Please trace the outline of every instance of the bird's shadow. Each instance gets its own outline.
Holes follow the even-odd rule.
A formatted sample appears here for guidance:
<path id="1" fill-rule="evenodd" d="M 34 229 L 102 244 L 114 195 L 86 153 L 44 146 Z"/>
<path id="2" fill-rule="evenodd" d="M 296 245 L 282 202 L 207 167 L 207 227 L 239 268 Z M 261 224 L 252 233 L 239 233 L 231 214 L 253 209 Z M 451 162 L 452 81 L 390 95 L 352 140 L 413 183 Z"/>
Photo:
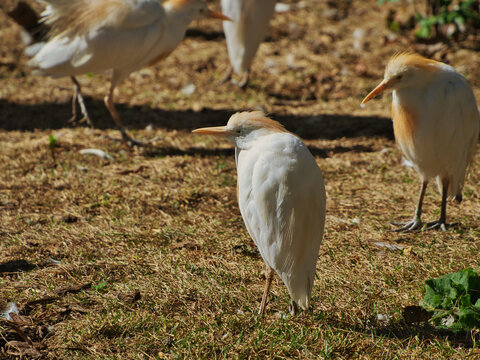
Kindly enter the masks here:
<path id="1" fill-rule="evenodd" d="M 288 130 L 307 140 L 320 139 L 334 139 L 364 137 L 382 137 L 393 139 L 392 123 L 390 119 L 376 116 L 356 116 L 344 114 L 282 115 L 269 114 L 275 119 L 282 123 Z M 170 130 L 179 130 L 190 131 L 196 127 L 224 125 L 232 114 L 245 109 L 232 110 L 228 109 L 205 109 L 196 112 L 191 110 L 173 110 L 153 109 L 148 106 L 117 104 L 117 109 L 121 116 L 125 126 L 129 129 L 144 129 L 147 125 Z M 0 98 L 0 129 L 11 131 L 17 130 L 22 131 L 57 129 L 75 126 L 67 121 L 71 116 L 71 102 L 62 103 L 18 104 Z M 114 123 L 102 101 L 86 97 L 86 104 L 95 127 L 101 129 L 115 128 Z M 352 151 L 352 149 L 339 146 L 332 151 L 337 152 Z M 366 149 L 357 148 L 353 151 L 365 151 Z M 315 155 L 322 156 L 321 152 Z"/>
<path id="2" fill-rule="evenodd" d="M 25 260 L 21 259 L 19 260 L 12 260 L 0 263 L 0 275 L 3 274 L 14 274 L 22 272 L 27 272 L 32 270 L 36 268 L 37 266 Z"/>
<path id="3" fill-rule="evenodd" d="M 339 319 L 329 314 L 320 315 L 327 324 L 336 328 L 346 331 L 352 331 L 374 337 L 400 340 L 402 344 L 408 345 L 410 339 L 417 339 L 422 342 L 437 342 L 441 340 L 447 341 L 454 346 L 466 348 L 472 348 L 478 345 L 478 335 L 474 335 L 465 333 L 454 333 L 450 331 L 437 329 L 429 324 L 428 322 L 408 323 L 401 319 L 393 321 L 386 325 L 382 325 L 369 321 L 363 324 L 357 323 L 351 323 L 347 321 Z"/>

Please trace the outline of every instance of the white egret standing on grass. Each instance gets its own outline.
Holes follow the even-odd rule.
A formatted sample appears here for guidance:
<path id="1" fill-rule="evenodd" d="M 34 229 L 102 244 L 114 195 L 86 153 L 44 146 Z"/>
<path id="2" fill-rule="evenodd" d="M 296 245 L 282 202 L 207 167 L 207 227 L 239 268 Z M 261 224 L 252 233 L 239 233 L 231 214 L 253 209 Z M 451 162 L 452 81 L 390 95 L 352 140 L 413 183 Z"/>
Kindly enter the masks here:
<path id="1" fill-rule="evenodd" d="M 362 100 L 362 105 L 384 91 L 392 90 L 392 114 L 395 138 L 405 158 L 412 163 L 422 182 L 418 203 L 413 219 L 405 223 L 393 223 L 402 226 L 395 231 L 409 232 L 422 227 L 421 219 L 423 198 L 429 180 L 435 177 L 442 196 L 440 220 L 426 224 L 428 228 L 446 230 L 446 202 L 448 197 L 454 197 L 459 203 L 462 199 L 462 191 L 467 168 L 472 160 L 478 139 L 480 118 L 473 92 L 466 79 L 451 66 L 411 53 L 400 53 L 391 58 L 386 68 L 383 81 Z"/>
<path id="2" fill-rule="evenodd" d="M 196 129 L 192 132 L 202 134 L 225 135 L 235 146 L 235 155 L 238 175 L 237 192 L 240 210 L 248 231 L 258 248 L 267 268 L 266 282 L 259 313 L 263 315 L 274 271 L 281 277 L 289 292 L 292 300 L 290 310 L 293 315 L 297 312 L 297 304 L 303 309 L 308 309 L 314 280 L 319 248 L 323 237 L 325 218 L 326 197 L 322 173 L 310 151 L 298 137 L 285 130 L 281 124 L 268 118 L 260 111 L 235 113 L 225 126 Z"/>
<path id="3" fill-rule="evenodd" d="M 188 24 L 201 15 L 225 20 L 229 19 L 222 14 L 209 10 L 203 0 L 168 0 L 162 3 L 156 0 L 39 0 L 47 5 L 43 15 L 46 23 L 51 26 L 51 37 L 30 61 L 29 65 L 37 69 L 37 73 L 57 77 L 70 76 L 75 84 L 73 104 L 73 111 L 75 117 L 75 100 L 78 99 L 84 117 L 88 119 L 88 114 L 81 95 L 80 87 L 74 76 L 87 73 L 97 73 L 109 70 L 113 71 L 109 92 L 104 100 L 105 104 L 121 133 L 123 140 L 133 144 L 138 144 L 126 132 L 115 108 L 113 99 L 115 87 L 132 72 L 147 66 L 152 65 L 165 58 L 175 49 L 184 37 Z"/>
<path id="4" fill-rule="evenodd" d="M 276 0 L 221 0 L 222 12 L 233 20 L 223 23 L 227 47 L 231 65 L 230 69 L 224 81 L 231 79 L 233 71 L 242 78 L 237 85 L 243 88 L 247 83 L 250 70 L 250 66 L 260 44 L 264 39 L 271 19 L 274 13 Z"/>

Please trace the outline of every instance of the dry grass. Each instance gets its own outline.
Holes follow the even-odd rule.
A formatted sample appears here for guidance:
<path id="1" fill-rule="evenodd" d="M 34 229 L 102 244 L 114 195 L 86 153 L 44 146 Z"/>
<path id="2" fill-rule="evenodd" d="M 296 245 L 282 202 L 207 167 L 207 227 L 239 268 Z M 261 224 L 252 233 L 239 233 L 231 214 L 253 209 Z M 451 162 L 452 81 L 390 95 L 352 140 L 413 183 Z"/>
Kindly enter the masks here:
<path id="1" fill-rule="evenodd" d="M 12 322 L 0 319 L 0 358 L 91 359 L 257 358 L 350 359 L 460 359 L 480 357 L 477 343 L 436 332 L 423 323 L 408 325 L 402 320 L 402 307 L 419 303 L 426 278 L 468 267 L 479 268 L 479 160 L 478 156 L 466 184 L 463 204 L 449 204 L 448 219 L 462 223 L 448 232 L 390 233 L 389 221 L 411 218 L 420 182 L 412 170 L 402 167 L 392 136 L 386 96 L 364 111 L 357 106 L 366 92 L 380 79 L 387 56 L 406 46 L 404 38 L 383 46 L 385 9 L 372 2 L 339 2 L 338 18 L 322 19 L 330 5 L 310 0 L 306 9 L 276 16 L 270 36 L 254 66 L 252 85 L 245 93 L 231 86 L 214 87 L 211 78 L 220 78 L 226 59 L 223 39 L 188 38 L 162 65 L 133 74 L 119 90 L 119 111 L 137 138 L 160 138 L 151 149 L 129 149 L 103 136 L 117 136 L 101 100 L 107 88 L 104 75 L 83 80 L 92 116 L 102 130 L 66 127 L 70 92 L 58 88 L 70 86 L 68 81 L 32 77 L 22 56 L 16 28 L 1 15 L 0 79 L 0 293 L 0 301 L 16 301 L 22 314 Z M 293 318 L 285 315 L 289 301 L 286 289 L 278 280 L 274 283 L 265 318 L 259 319 L 256 314 L 263 287 L 263 262 L 244 228 L 235 197 L 236 174 L 232 148 L 226 141 L 189 134 L 192 128 L 225 123 L 233 111 L 262 106 L 290 129 L 305 138 L 324 173 L 328 197 L 325 239 L 320 251 L 311 310 Z M 468 74 L 478 96 L 478 69 L 471 50 L 442 47 L 433 56 L 447 59 Z M 425 200 L 425 221 L 438 217 L 440 196 L 431 185 Z M 352 31 L 360 25 L 367 30 L 366 51 L 358 53 L 352 46 Z M 111 154 L 111 161 L 78 153 L 83 148 L 99 148 Z M 194 82 L 198 91 L 190 97 L 178 93 L 187 82 Z M 392 251 L 376 246 L 375 241 L 403 245 L 403 250 Z M 193 25 L 215 34 L 219 25 L 204 21 Z M 285 59 L 291 48 L 299 68 L 288 68 Z M 59 138 L 54 158 L 49 148 L 49 135 Z M 380 313 L 391 317 L 387 324 L 375 320 Z M 265 67 L 265 60 L 277 61 L 272 71 Z M 417 45 L 424 52 L 432 51 L 429 46 Z M 144 129 L 151 122 L 153 130 Z"/>

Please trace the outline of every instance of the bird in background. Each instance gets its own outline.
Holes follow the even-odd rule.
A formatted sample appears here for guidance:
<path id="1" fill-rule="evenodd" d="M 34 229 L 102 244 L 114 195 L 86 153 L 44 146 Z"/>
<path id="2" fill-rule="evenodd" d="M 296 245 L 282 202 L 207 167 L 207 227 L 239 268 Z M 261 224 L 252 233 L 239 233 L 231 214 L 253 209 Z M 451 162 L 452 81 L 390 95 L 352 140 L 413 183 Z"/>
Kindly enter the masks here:
<path id="1" fill-rule="evenodd" d="M 413 53 L 405 52 L 393 56 L 387 65 L 383 81 L 364 98 L 362 105 L 381 93 L 392 90 L 392 115 L 395 138 L 404 156 L 413 166 L 420 177 L 422 183 L 418 202 L 413 219 L 405 223 L 392 223 L 401 226 L 395 231 L 408 232 L 420 229 L 423 225 L 421 221 L 423 199 L 429 179 L 435 178 L 442 197 L 440 219 L 427 224 L 427 229 L 440 229 L 445 231 L 447 227 L 446 216 L 447 198 L 452 197 L 459 202 L 462 200 L 462 190 L 467 169 L 473 158 L 479 134 L 479 124 L 480 118 L 475 98 L 471 87 L 465 78 L 450 66 Z"/>
<path id="2" fill-rule="evenodd" d="M 30 61 L 29 65 L 36 69 L 36 73 L 56 77 L 70 76 L 74 84 L 73 113 L 76 117 L 75 101 L 78 101 L 84 117 L 90 119 L 81 94 L 80 86 L 75 76 L 87 73 L 100 73 L 108 70 L 112 71 L 111 83 L 109 91 L 104 100 L 105 104 L 122 135 L 122 139 L 132 145 L 141 145 L 127 134 L 114 105 L 114 90 L 130 73 L 146 66 L 153 65 L 167 57 L 183 39 L 188 25 L 198 17 L 203 16 L 226 20 L 230 20 L 222 14 L 209 9 L 203 0 L 168 0 L 162 3 L 157 0 L 39 0 L 47 5 L 42 15 L 46 24 L 51 27 L 50 40 L 43 45 Z"/>
<path id="3" fill-rule="evenodd" d="M 224 82 L 230 80 L 243 89 L 247 84 L 250 70 L 250 66 L 260 44 L 264 39 L 271 19 L 274 13 L 276 0 L 221 0 L 222 12 L 233 21 L 224 21 L 223 26 L 226 39 L 227 49 L 231 65 L 226 77 L 221 81 Z M 234 81 L 232 77 L 234 71 L 240 78 L 240 81 Z"/>
<path id="4" fill-rule="evenodd" d="M 266 283 L 258 314 L 264 314 L 270 286 L 275 272 L 280 276 L 287 288 L 291 297 L 290 312 L 294 315 L 297 311 L 297 306 L 305 310 L 309 307 L 319 249 L 323 236 L 326 206 L 326 196 L 322 173 L 310 151 L 298 137 L 284 129 L 281 124 L 268 118 L 261 111 L 235 113 L 225 126 L 196 129 L 194 133 L 226 136 L 235 146 L 235 157 L 237 168 L 237 193 L 240 210 L 247 230 L 258 248 L 266 266 Z"/>

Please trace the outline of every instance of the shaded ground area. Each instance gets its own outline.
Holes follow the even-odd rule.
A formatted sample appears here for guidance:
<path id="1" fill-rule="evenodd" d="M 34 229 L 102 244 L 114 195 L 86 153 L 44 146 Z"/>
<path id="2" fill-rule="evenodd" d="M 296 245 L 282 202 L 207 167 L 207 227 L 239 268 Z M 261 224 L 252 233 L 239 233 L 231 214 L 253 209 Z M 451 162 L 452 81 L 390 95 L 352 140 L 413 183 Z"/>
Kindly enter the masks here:
<path id="1" fill-rule="evenodd" d="M 405 323 L 402 308 L 420 303 L 425 279 L 479 264 L 479 161 L 477 156 L 464 188 L 464 202 L 448 204 L 448 220 L 461 223 L 447 233 L 431 231 L 407 234 L 390 233 L 390 221 L 411 218 L 420 184 L 413 170 L 403 166 L 393 139 L 388 96 L 370 102 L 365 110 L 358 107 L 363 97 L 380 81 L 387 58 L 397 51 L 411 48 L 453 65 L 466 75 L 479 98 L 480 73 L 473 35 L 459 44 L 418 44 L 407 34 L 392 34 L 384 25 L 390 9 L 405 12 L 413 10 L 397 3 L 379 7 L 376 1 L 303 1 L 304 7 L 277 15 L 253 65 L 250 87 L 243 91 L 230 84 L 216 85 L 227 69 L 227 57 L 220 24 L 202 19 L 192 24 L 186 40 L 170 57 L 156 66 L 132 74 L 118 89 L 118 111 L 135 138 L 153 140 L 152 147 L 131 149 L 108 138 L 119 136 L 102 102 L 109 85 L 107 74 L 79 77 L 96 130 L 70 124 L 71 81 L 33 76 L 26 63 L 18 27 L 0 12 L 0 309 L 10 301 L 18 306 L 19 314 L 0 321 L 0 358 L 75 359 L 265 358 L 406 359 L 459 359 L 480 357 L 478 347 L 471 337 L 436 332 L 424 322 Z M 232 146 L 226 141 L 190 134 L 192 128 L 225 124 L 232 112 L 261 108 L 306 140 L 324 174 L 328 196 L 326 234 L 320 253 L 311 310 L 293 318 L 286 316 L 289 295 L 279 280 L 275 280 L 264 320 L 255 316 L 264 282 L 263 263 L 242 222 L 235 197 L 236 175 Z M 440 196 L 431 184 L 425 197 L 424 220 L 431 221 L 439 216 Z M 104 158 L 79 153 L 88 148 L 100 149 L 109 155 Z M 190 96 L 181 92 L 190 83 L 196 88 Z M 11 7 L 14 0 L 4 0 L 0 9 Z"/>

